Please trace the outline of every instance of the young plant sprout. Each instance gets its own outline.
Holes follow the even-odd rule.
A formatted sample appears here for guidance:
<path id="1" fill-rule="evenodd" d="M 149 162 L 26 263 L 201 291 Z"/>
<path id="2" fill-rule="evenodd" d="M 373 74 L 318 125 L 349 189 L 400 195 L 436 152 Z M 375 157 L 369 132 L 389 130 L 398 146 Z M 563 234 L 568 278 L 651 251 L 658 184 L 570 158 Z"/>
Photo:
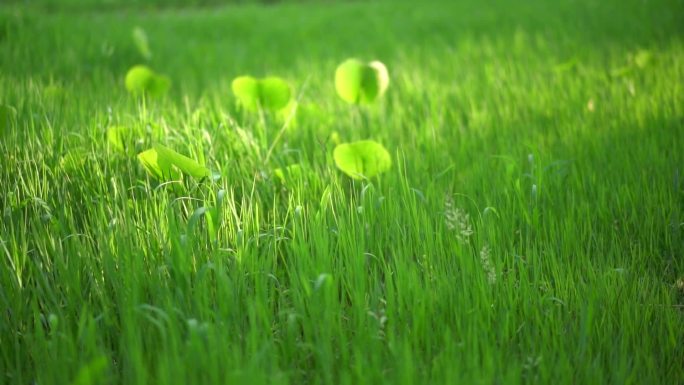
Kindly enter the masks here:
<path id="1" fill-rule="evenodd" d="M 333 157 L 337 168 L 350 177 L 359 180 L 373 177 L 390 169 L 392 161 L 389 152 L 380 144 L 371 140 L 363 140 L 350 143 L 343 143 L 336 146 L 333 152 Z"/>
<path id="2" fill-rule="evenodd" d="M 256 111 L 260 108 L 272 111 L 277 111 L 287 107 L 292 98 L 292 90 L 284 79 L 277 77 L 268 77 L 259 79 L 249 76 L 241 76 L 234 79 L 231 86 L 233 93 L 242 107 L 251 111 Z"/>
<path id="3" fill-rule="evenodd" d="M 382 96 L 386 91 L 389 85 L 389 75 L 386 67 L 381 61 L 373 61 L 365 63 L 357 59 L 348 59 L 337 67 L 335 74 L 335 85 L 338 95 L 347 102 L 353 104 L 372 103 Z"/>
<path id="4" fill-rule="evenodd" d="M 125 85 L 127 90 L 132 94 L 137 96 L 139 95 L 146 94 L 153 97 L 160 97 L 166 94 L 171 85 L 170 79 L 166 76 L 157 74 L 147 66 L 141 65 L 136 65 L 127 72 L 125 79 Z"/>

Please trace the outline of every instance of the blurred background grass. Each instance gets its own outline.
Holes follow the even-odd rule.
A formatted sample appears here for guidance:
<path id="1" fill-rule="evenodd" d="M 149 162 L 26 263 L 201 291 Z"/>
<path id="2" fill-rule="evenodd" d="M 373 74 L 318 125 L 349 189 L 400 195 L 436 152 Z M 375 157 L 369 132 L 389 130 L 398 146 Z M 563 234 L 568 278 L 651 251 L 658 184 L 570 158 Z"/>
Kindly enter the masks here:
<path id="1" fill-rule="evenodd" d="M 154 53 L 151 65 L 161 64 L 171 77 L 183 77 L 186 84 L 199 80 L 198 89 L 212 82 L 215 75 L 232 68 L 261 72 L 287 72 L 302 64 L 342 60 L 346 55 L 369 56 L 397 62 L 412 57 L 417 67 L 429 57 L 449 62 L 453 57 L 484 61 L 486 57 L 532 61 L 537 57 L 550 61 L 550 66 L 574 60 L 604 64 L 606 59 L 625 60 L 626 56 L 639 49 L 667 49 L 684 35 L 684 2 L 675 0 L 613 2 L 565 0 L 553 2 L 538 0 L 512 2 L 500 0 L 475 1 L 426 1 L 419 4 L 405 1 L 336 1 L 333 7 L 326 1 L 308 0 L 306 8 L 287 0 L 266 7 L 268 1 L 170 0 L 44 0 L 22 1 L 11 0 L 0 7 L 0 66 L 6 75 L 55 77 L 71 81 L 104 70 L 119 75 L 141 59 L 131 41 L 131 29 L 141 26 L 148 34 Z M 213 5 L 207 8 L 194 5 Z"/>
<path id="2" fill-rule="evenodd" d="M 311 3 L 315 2 L 324 3 L 335 3 L 346 0 L 5 0 L 7 4 L 36 7 L 40 7 L 45 9 L 54 11 L 61 10 L 107 10 L 125 8 L 152 9 L 157 8 L 178 8 L 234 5 L 257 4 L 265 5 L 281 3 Z M 369 1 L 367 0 L 350 0 L 353 1 Z"/>

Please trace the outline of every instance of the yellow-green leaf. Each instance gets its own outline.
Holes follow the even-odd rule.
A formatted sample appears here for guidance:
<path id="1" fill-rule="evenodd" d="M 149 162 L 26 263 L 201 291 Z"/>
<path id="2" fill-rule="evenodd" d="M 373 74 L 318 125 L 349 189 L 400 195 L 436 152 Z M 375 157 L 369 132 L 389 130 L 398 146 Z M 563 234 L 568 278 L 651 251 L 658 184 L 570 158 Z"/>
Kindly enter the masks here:
<path id="1" fill-rule="evenodd" d="M 357 179 L 371 178 L 390 169 L 392 161 L 389 152 L 380 144 L 371 140 L 364 140 L 355 142 L 340 144 L 334 148 L 333 156 L 336 166 L 343 172 L 352 178 Z"/>
<path id="2" fill-rule="evenodd" d="M 367 63 L 362 62 L 357 59 L 348 59 L 337 67 L 335 75 L 335 85 L 337 93 L 341 98 L 349 103 L 355 104 L 362 103 L 372 103 L 385 93 L 389 85 L 389 75 L 386 67 L 381 61 L 374 61 Z"/>
<path id="3" fill-rule="evenodd" d="M 283 79 L 276 77 L 267 77 L 260 80 L 250 76 L 241 76 L 234 79 L 231 85 L 233 93 L 239 101 L 240 105 L 246 109 L 254 111 L 260 107 L 267 110 L 276 111 L 285 108 L 290 102 L 292 98 L 292 92 L 290 86 Z"/>
<path id="4" fill-rule="evenodd" d="M 154 97 L 159 97 L 164 95 L 168 90 L 170 88 L 171 82 L 169 78 L 165 76 L 156 74 L 155 72 L 148 67 L 143 65 L 137 65 L 128 70 L 125 80 L 125 84 L 126 88 L 131 94 L 136 95 L 147 94 Z"/>
<path id="5" fill-rule="evenodd" d="M 164 159 L 179 169 L 184 173 L 196 178 L 202 178 L 211 176 L 211 173 L 209 169 L 190 158 L 180 154 L 164 146 L 157 144 L 154 147 L 159 157 Z"/>

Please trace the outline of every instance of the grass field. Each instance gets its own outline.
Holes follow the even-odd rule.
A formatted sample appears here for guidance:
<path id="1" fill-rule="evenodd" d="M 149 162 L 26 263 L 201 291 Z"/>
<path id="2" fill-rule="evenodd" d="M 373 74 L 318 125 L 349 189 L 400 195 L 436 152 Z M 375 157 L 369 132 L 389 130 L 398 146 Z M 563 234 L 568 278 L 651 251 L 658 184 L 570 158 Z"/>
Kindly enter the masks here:
<path id="1" fill-rule="evenodd" d="M 398 1 L 250 4 L 201 7 L 141 8 L 136 5 L 69 0 L 61 10 L 55 1 L 0 4 L 0 384 L 55 384 L 683 384 L 684 375 L 684 3 L 678 0 L 628 1 L 571 0 L 402 2 Z M 257 114 L 239 109 L 231 92 L 231 79 L 243 74 L 282 76 L 291 85 L 301 107 L 289 124 L 268 110 Z M 333 79 L 337 65 L 349 57 L 381 60 L 389 67 L 390 85 L 385 96 L 373 105 L 348 105 L 336 95 Z M 381 142 L 393 157 L 390 171 L 366 180 L 352 180 L 336 168 L 332 154 L 336 142 L 365 139 Z M 160 143 L 208 166 L 218 177 L 162 183 L 146 173 L 135 154 Z M 130 66 L 142 63 L 171 78 L 172 87 L 162 99 L 129 96 L 123 79 Z M 138 132 L 122 154 L 106 137 L 113 125 Z M 130 37 L 137 26 L 146 31 L 152 56 L 145 60 Z M 273 170 L 299 164 L 300 172 L 277 177 Z M 213 222 L 201 208 L 216 208 Z"/>

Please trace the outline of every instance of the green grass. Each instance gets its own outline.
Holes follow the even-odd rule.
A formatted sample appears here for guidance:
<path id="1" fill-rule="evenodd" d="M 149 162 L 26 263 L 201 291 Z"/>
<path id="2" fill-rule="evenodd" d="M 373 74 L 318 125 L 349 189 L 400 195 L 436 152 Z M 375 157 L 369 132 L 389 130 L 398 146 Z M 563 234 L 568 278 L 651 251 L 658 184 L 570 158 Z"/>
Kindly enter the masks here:
<path id="1" fill-rule="evenodd" d="M 390 1 L 311 4 L 246 5 L 182 10 L 133 11 L 126 7 L 64 12 L 14 5 L 0 8 L 0 137 L 0 383 L 15 384 L 456 384 L 682 384 L 684 371 L 684 4 L 680 1 L 448 1 L 418 5 Z M 148 176 L 134 155 L 123 155 L 107 145 L 106 128 L 116 125 L 141 130 L 137 153 L 159 143 L 206 163 L 221 179 L 161 184 Z M 283 76 L 310 111 L 299 115 L 266 157 L 283 124 L 277 117 L 240 112 L 230 91 L 230 80 L 242 74 Z M 372 107 L 351 107 L 336 96 L 332 79 L 337 64 L 352 56 L 385 62 L 392 82 L 385 98 Z M 374 139 L 392 153 L 392 170 L 369 181 L 353 181 L 334 168 L 334 131 L 345 141 Z M 147 30 L 153 55 L 148 65 L 173 79 L 168 97 L 142 101 L 127 94 L 122 81 L 129 67 L 143 61 L 132 43 L 131 30 L 138 25 Z M 216 205 L 221 189 L 220 229 L 212 242 L 206 220 L 192 215 L 199 207 Z M 299 163 L 303 172 L 281 184 L 272 170 Z"/>

